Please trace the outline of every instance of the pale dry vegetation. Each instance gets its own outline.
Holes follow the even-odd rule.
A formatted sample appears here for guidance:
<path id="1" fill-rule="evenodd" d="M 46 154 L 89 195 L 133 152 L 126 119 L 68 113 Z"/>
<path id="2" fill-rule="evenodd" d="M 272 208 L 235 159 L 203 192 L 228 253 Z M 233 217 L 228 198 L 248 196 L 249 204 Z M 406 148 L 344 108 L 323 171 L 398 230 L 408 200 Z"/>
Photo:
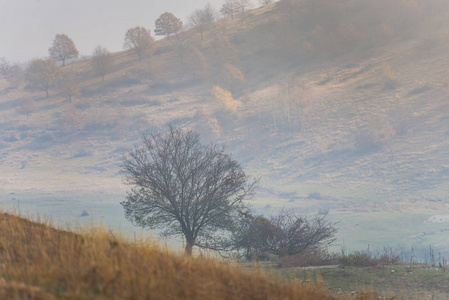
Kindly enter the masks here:
<path id="1" fill-rule="evenodd" d="M 53 228 L 46 220 L 36 222 L 7 213 L 0 213 L 0 297 L 10 299 L 200 299 L 336 299 L 322 288 L 308 284 L 280 281 L 268 277 L 257 270 L 250 272 L 228 264 L 224 261 L 202 258 L 190 258 L 176 255 L 160 248 L 149 240 L 137 239 L 131 242 L 125 241 L 100 228 L 90 228 L 79 230 L 75 233 Z M 367 293 L 361 293 L 357 299 L 378 299 Z"/>

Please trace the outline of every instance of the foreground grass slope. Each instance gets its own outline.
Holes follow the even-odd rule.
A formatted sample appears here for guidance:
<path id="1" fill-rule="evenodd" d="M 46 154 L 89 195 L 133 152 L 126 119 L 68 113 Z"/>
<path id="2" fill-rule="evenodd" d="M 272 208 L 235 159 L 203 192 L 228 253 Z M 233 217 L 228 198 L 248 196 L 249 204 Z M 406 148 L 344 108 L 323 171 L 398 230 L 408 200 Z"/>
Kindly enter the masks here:
<path id="1" fill-rule="evenodd" d="M 228 266 L 222 261 L 200 258 L 189 258 L 175 255 L 159 248 L 155 245 L 144 241 L 137 241 L 133 244 L 128 244 L 120 240 L 113 238 L 101 229 L 92 228 L 79 233 L 74 233 L 56 229 L 43 222 L 36 222 L 9 214 L 0 213 L 0 299 L 336 299 L 323 289 L 309 285 L 290 284 L 277 282 L 257 271 L 252 272 L 244 271 L 236 266 Z M 376 299 L 368 294 L 361 294 L 358 299 Z"/>

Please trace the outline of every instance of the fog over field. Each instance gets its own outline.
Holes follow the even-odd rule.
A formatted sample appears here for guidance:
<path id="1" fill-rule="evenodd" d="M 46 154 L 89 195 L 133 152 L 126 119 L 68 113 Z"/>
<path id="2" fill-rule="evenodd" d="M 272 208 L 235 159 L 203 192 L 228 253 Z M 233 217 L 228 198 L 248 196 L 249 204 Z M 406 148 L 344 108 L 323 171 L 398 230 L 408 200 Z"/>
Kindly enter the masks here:
<path id="1" fill-rule="evenodd" d="M 173 13 L 184 21 L 187 15 L 195 9 L 203 7 L 206 3 L 210 3 L 218 8 L 222 0 L 192 0 L 188 1 L 170 0 L 139 0 L 119 1 L 97 0 L 92 1 L 86 0 L 0 0 L 0 57 L 5 57 L 14 62 L 24 62 L 34 58 L 48 57 L 48 49 L 55 35 L 59 33 L 64 33 L 71 37 L 76 44 L 81 55 L 90 55 L 95 47 L 99 44 L 114 52 L 122 50 L 122 38 L 129 27 L 142 26 L 154 30 L 154 22 L 160 14 L 168 11 Z"/>
<path id="2" fill-rule="evenodd" d="M 307 283 L 306 268 L 313 267 L 313 278 L 324 278 L 326 293 L 356 295 L 352 292 L 371 287 L 385 296 L 401 295 L 403 299 L 449 299 L 449 202 L 449 0 L 47 0 L 0 0 L 0 225 L 0 299 L 9 280 L 24 280 L 22 270 L 32 271 L 27 285 L 66 297 L 76 272 L 82 285 L 71 287 L 75 299 L 84 299 L 78 291 L 109 299 L 131 299 L 152 298 L 142 280 L 141 298 L 135 293 L 135 279 L 105 260 L 103 274 L 88 249 L 127 265 L 118 252 L 133 260 L 136 256 L 119 251 L 141 247 L 138 235 L 188 255 L 204 252 L 238 260 L 239 266 L 250 267 L 253 260 L 267 260 L 267 270 Z M 48 218 L 55 227 L 69 229 L 64 235 L 77 257 L 67 265 L 65 257 L 74 257 L 52 238 L 55 229 L 33 232 L 44 227 L 10 216 L 9 212 Z M 240 299 L 233 283 L 226 288 L 207 283 L 188 262 L 187 276 L 197 283 L 206 298 L 217 298 L 203 287 L 213 286 L 222 291 L 230 290 L 225 299 Z M 79 225 L 101 225 L 98 247 L 91 247 L 90 232 L 79 236 L 68 232 Z M 62 262 L 52 277 L 56 281 L 36 283 L 36 278 L 46 279 L 45 268 L 55 255 Z M 127 240 L 123 246 L 117 237 L 121 231 Z M 202 299 L 186 296 L 186 284 L 179 293 L 188 299 Z M 179 286 L 170 274 L 165 281 Z M 265 284 L 260 295 L 273 287 Z M 148 268 L 137 259 L 136 266 Z"/>
<path id="3" fill-rule="evenodd" d="M 236 10 L 231 14 L 217 14 L 203 24 L 171 31 L 171 36 L 155 35 L 155 20 L 168 11 L 188 26 L 187 16 L 210 3 L 218 12 L 226 0 L 165 1 L 45 0 L 0 0 L 0 204 L 42 213 L 57 221 L 83 222 L 90 218 L 133 231 L 135 227 L 125 217 L 121 203 L 131 187 L 123 182 L 119 164 L 127 152 L 140 142 L 142 133 L 164 131 L 168 122 L 199 132 L 202 142 L 223 145 L 251 176 L 260 177 L 260 186 L 251 205 L 260 213 L 269 214 L 283 208 L 292 208 L 309 215 L 326 215 L 340 225 L 334 246 L 361 249 L 370 246 L 409 249 L 413 244 L 424 248 L 431 244 L 449 254 L 449 200 L 447 196 L 449 177 L 449 51 L 448 0 L 296 0 L 264 1 L 252 0 L 246 10 Z M 141 53 L 131 47 L 124 49 L 125 33 L 141 31 L 148 38 Z M 71 46 L 72 56 L 66 60 L 49 54 L 49 48 L 56 48 L 57 35 Z M 137 25 L 150 28 L 149 34 Z"/>

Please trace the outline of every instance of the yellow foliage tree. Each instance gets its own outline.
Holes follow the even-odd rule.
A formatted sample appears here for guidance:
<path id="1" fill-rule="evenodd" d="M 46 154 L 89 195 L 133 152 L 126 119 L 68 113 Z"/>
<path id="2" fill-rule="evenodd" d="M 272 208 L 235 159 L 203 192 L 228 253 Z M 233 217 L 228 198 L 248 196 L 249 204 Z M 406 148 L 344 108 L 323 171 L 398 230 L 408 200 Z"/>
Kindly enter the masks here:
<path id="1" fill-rule="evenodd" d="M 47 98 L 49 95 L 48 90 L 53 87 L 57 85 L 62 72 L 62 70 L 58 67 L 54 61 L 50 60 L 43 60 L 39 59 L 33 61 L 27 69 L 26 78 L 29 83 L 29 87 L 45 91 Z"/>
<path id="2" fill-rule="evenodd" d="M 235 113 L 237 109 L 237 104 L 236 100 L 234 100 L 230 91 L 223 89 L 222 88 L 218 86 L 214 86 L 211 92 L 215 99 L 216 99 L 224 105 L 227 110 L 233 113 Z"/>

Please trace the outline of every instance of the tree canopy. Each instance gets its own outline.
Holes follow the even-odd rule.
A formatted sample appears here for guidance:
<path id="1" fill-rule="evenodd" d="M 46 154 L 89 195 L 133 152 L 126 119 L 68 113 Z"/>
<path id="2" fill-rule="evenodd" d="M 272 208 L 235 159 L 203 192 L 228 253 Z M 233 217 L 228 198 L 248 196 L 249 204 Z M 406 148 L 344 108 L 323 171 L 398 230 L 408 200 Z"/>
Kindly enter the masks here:
<path id="1" fill-rule="evenodd" d="M 129 49 L 133 51 L 138 57 L 140 62 L 144 57 L 151 55 L 155 43 L 153 38 L 151 37 L 150 30 L 140 26 L 136 26 L 138 27 L 131 28 L 126 32 L 124 42 L 124 46 L 123 44 L 124 49 Z"/>
<path id="2" fill-rule="evenodd" d="M 235 0 L 225 0 L 225 1 L 220 9 L 220 13 L 224 16 L 226 17 L 230 17 L 234 20 L 234 16 L 237 12 L 237 8 L 238 10 L 237 4 Z"/>
<path id="3" fill-rule="evenodd" d="M 230 231 L 237 211 L 244 207 L 243 201 L 252 195 L 257 181 L 251 181 L 249 176 L 244 172 L 238 162 L 225 153 L 223 148 L 213 144 L 206 146 L 200 143 L 199 134 L 191 130 L 183 130 L 171 124 L 166 134 L 157 133 L 142 137 L 143 144 L 130 151 L 123 161 L 122 169 L 126 183 L 135 186 L 127 196 L 126 200 L 121 203 L 125 210 L 125 217 L 138 226 L 163 229 L 162 233 L 166 235 L 180 235 L 184 237 L 186 242 L 185 253 L 191 255 L 193 246 L 206 246 L 214 237 L 214 233 L 219 232 Z"/>
<path id="4" fill-rule="evenodd" d="M 57 85 L 60 78 L 62 72 L 61 68 L 57 66 L 53 60 L 46 60 L 38 59 L 33 61 L 28 68 L 26 74 L 26 80 L 28 81 L 31 88 L 42 90 L 46 92 L 47 98 L 49 95 L 48 90 L 53 87 Z"/>
<path id="5" fill-rule="evenodd" d="M 157 35 L 165 36 L 169 39 L 171 34 L 177 34 L 182 28 L 182 21 L 171 13 L 167 12 L 166 12 L 160 16 L 155 22 L 155 28 L 154 32 L 156 36 Z"/>
<path id="6" fill-rule="evenodd" d="M 78 57 L 79 52 L 76 48 L 74 43 L 67 35 L 63 34 L 56 34 L 55 38 L 54 38 L 52 47 L 49 48 L 49 53 L 51 58 L 56 61 L 62 61 L 62 65 L 65 66 L 65 60 Z"/>

